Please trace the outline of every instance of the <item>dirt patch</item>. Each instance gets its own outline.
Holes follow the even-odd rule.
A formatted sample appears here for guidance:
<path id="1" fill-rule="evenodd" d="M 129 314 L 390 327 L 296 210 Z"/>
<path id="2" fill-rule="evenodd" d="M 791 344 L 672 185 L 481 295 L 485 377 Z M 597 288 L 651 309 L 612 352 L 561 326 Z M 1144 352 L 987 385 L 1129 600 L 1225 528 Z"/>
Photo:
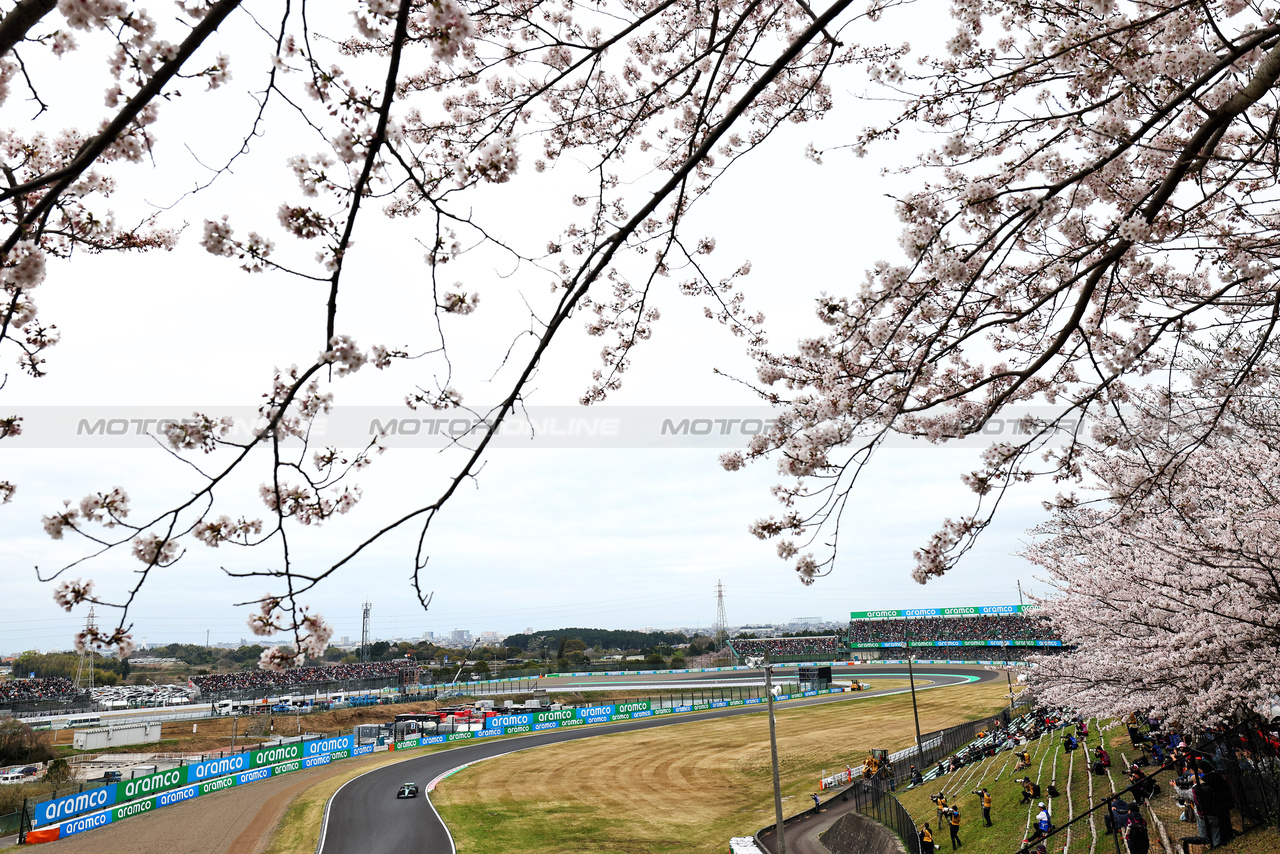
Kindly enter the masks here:
<path id="1" fill-rule="evenodd" d="M 288 803 L 301 791 L 330 777 L 351 772 L 363 765 L 375 765 L 371 757 L 302 771 L 287 776 L 220 791 L 82 834 L 30 849 L 55 854 L 103 854 L 108 851 L 132 854 L 172 854 L 176 850 L 186 854 L 252 854 L 265 849 L 269 834 L 276 826 Z M 377 760 L 384 760 L 387 754 L 376 754 Z"/>
<path id="2" fill-rule="evenodd" d="M 601 737 L 535 749 L 476 764 L 442 782 L 432 797 L 460 849 L 478 854 L 531 850 L 559 854 L 592 850 L 657 854 L 712 854 L 723 850 L 726 838 L 751 834 L 773 820 L 767 719 L 758 714 Z M 914 739 L 911 697 L 904 694 L 800 708 L 781 706 L 778 712 L 778 743 L 786 814 L 800 812 L 822 776 L 862 762 L 870 748 L 899 749 Z M 1000 710 L 1006 686 L 993 682 L 926 691 L 918 695 L 921 729 L 938 729 Z"/>

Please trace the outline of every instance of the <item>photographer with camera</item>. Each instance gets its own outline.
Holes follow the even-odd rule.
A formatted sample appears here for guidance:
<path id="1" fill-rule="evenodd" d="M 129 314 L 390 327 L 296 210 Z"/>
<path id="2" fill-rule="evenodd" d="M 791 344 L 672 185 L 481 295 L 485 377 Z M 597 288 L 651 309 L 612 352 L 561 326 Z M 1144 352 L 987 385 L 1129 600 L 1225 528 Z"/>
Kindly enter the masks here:
<path id="1" fill-rule="evenodd" d="M 937 810 L 937 818 L 940 829 L 945 820 L 945 815 L 948 809 L 948 803 L 944 792 L 940 791 L 935 795 L 931 795 L 930 800 L 934 803 Z"/>
<path id="2" fill-rule="evenodd" d="M 992 805 L 992 797 L 985 787 L 979 790 L 975 790 L 971 793 L 980 797 L 984 822 L 986 827 L 991 827 L 992 825 L 990 814 L 990 810 Z"/>
<path id="3" fill-rule="evenodd" d="M 960 810 L 958 806 L 948 808 L 942 811 L 949 821 L 950 838 L 953 851 L 962 846 L 961 842 L 958 835 L 961 821 Z"/>

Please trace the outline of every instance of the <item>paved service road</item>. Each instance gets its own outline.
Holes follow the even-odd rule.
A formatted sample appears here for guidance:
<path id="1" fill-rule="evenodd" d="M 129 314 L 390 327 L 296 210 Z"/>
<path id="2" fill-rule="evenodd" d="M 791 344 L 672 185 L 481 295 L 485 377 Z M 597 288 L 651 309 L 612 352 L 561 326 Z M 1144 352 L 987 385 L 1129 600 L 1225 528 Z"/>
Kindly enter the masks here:
<path id="1" fill-rule="evenodd" d="M 635 720 L 630 722 L 559 729 L 514 738 L 467 742 L 454 749 L 426 755 L 376 769 L 352 780 L 337 791 L 329 803 L 317 854 L 452 854 L 454 848 L 451 836 L 433 808 L 424 787 L 440 775 L 466 764 L 511 752 L 598 735 L 660 727 L 741 714 L 761 713 L 765 705 L 753 705 Z M 931 688 L 995 679 L 998 674 L 976 667 L 945 667 L 921 664 L 916 670 L 916 677 L 931 682 Z M 783 709 L 896 693 L 908 690 L 900 688 L 849 694 L 833 694 L 786 702 Z M 906 669 L 901 665 L 835 667 L 832 675 L 906 677 Z M 416 799 L 396 799 L 396 790 L 406 781 L 418 782 L 422 792 Z M 741 676 L 741 671 L 724 675 Z"/>

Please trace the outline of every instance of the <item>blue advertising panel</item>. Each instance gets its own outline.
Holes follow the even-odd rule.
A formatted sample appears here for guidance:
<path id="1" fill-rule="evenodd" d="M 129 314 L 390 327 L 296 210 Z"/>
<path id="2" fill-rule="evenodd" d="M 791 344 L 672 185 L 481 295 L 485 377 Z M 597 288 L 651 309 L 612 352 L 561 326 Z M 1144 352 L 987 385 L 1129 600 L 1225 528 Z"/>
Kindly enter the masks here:
<path id="1" fill-rule="evenodd" d="M 59 825 L 59 839 L 109 824 L 112 820 L 112 813 L 104 811 L 87 816 L 66 821 Z"/>
<path id="2" fill-rule="evenodd" d="M 102 809 L 116 803 L 117 785 L 113 783 L 103 787 L 89 790 L 65 797 L 37 804 L 34 811 L 33 823 L 35 827 L 55 822 L 82 813 Z"/>
<path id="3" fill-rule="evenodd" d="M 247 752 L 231 756 L 205 761 L 188 766 L 187 778 L 188 782 L 195 783 L 204 781 L 216 777 L 234 774 L 247 770 L 251 767 L 251 756 Z"/>
<path id="4" fill-rule="evenodd" d="M 304 755 L 308 757 L 320 755 L 326 755 L 345 750 L 350 750 L 353 744 L 353 739 L 351 735 L 339 737 L 322 739 L 305 742 Z"/>

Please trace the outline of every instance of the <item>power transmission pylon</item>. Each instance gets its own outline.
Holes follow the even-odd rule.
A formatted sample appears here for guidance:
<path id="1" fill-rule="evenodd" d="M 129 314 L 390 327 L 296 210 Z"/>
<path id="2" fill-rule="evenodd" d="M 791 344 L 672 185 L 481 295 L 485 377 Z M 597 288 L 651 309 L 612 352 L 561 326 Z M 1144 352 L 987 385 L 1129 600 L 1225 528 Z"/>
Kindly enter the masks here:
<path id="1" fill-rule="evenodd" d="M 717 595 L 717 613 L 716 620 L 713 626 L 713 638 L 717 649 L 722 649 L 727 641 L 727 619 L 724 601 L 723 587 L 722 582 L 717 581 L 716 591 Z"/>
<path id="2" fill-rule="evenodd" d="M 370 621 L 371 603 L 367 601 L 362 605 L 362 634 L 360 658 L 362 662 L 368 662 L 370 659 Z"/>
<path id="3" fill-rule="evenodd" d="M 75 686 L 78 692 L 91 691 L 94 687 L 94 652 L 90 643 L 86 642 L 80 652 L 75 682 Z M 92 606 L 88 613 L 86 624 L 86 640 L 96 637 L 96 622 L 94 610 Z"/>

